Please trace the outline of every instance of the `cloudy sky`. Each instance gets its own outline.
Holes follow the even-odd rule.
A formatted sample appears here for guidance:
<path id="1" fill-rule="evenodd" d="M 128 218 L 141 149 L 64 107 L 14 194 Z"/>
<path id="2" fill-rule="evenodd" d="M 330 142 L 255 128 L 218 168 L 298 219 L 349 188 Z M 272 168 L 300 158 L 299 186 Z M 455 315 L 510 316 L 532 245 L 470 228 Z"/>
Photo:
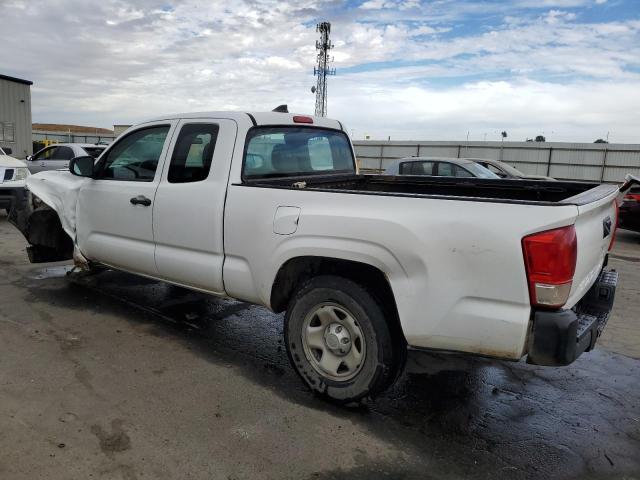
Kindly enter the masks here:
<path id="1" fill-rule="evenodd" d="M 316 22 L 331 21 L 336 75 L 329 80 L 329 116 L 341 119 L 357 138 L 428 139 L 499 139 L 499 132 L 506 129 L 512 141 L 543 134 L 551 141 L 592 141 L 608 134 L 613 142 L 640 143 L 640 0 L 532 0 L 496 1 L 452 0 L 300 0 L 294 1 L 256 0 L 142 0 L 131 2 L 116 0 L 0 0 L 0 72 L 32 80 L 33 122 L 69 123 L 105 127 L 121 123 L 134 123 L 161 113 L 212 110 L 267 110 L 286 102 L 292 112 L 313 112 Z"/>

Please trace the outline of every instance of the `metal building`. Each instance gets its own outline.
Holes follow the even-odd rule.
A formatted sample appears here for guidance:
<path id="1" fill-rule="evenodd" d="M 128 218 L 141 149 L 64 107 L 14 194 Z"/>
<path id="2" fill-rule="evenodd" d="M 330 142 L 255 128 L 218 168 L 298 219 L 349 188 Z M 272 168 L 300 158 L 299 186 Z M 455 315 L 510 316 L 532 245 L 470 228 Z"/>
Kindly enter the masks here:
<path id="1" fill-rule="evenodd" d="M 28 155 L 32 154 L 32 129 L 31 96 L 30 88 L 33 82 L 26 80 L 0 74 L 0 147 L 12 150 L 11 156 L 22 159 Z"/>

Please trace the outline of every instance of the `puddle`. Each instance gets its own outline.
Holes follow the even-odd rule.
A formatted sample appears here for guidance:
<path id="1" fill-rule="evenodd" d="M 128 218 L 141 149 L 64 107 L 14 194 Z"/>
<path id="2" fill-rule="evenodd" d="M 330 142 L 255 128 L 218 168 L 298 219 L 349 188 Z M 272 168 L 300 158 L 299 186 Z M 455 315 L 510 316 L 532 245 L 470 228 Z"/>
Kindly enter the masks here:
<path id="1" fill-rule="evenodd" d="M 32 279 L 42 280 L 43 279 L 64 277 L 67 273 L 73 269 L 73 265 L 64 265 L 62 266 L 55 266 L 42 268 L 35 270 L 31 271 L 28 276 Z"/>

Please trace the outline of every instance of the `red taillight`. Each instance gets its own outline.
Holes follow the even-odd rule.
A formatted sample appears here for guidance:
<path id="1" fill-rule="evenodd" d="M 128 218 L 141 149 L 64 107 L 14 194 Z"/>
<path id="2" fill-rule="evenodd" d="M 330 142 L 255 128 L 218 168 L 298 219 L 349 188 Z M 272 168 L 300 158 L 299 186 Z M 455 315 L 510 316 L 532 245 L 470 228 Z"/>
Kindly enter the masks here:
<path id="1" fill-rule="evenodd" d="M 308 116 L 304 116 L 296 115 L 297 116 L 293 116 L 293 121 L 294 123 L 298 123 L 313 124 L 313 118 Z"/>
<path id="2" fill-rule="evenodd" d="M 613 223 L 613 230 L 611 236 L 611 240 L 608 248 L 608 252 L 612 250 L 615 242 L 619 221 L 619 208 L 618 201 L 614 199 L 615 213 L 615 219 Z"/>
<path id="3" fill-rule="evenodd" d="M 624 196 L 624 201 L 633 201 L 640 202 L 640 194 L 628 194 Z"/>
<path id="4" fill-rule="evenodd" d="M 522 243 L 529 288 L 530 300 L 532 305 L 550 308 L 558 308 L 565 304 L 569 296 L 577 260 L 577 243 L 575 227 L 571 225 L 530 235 L 522 239 Z"/>

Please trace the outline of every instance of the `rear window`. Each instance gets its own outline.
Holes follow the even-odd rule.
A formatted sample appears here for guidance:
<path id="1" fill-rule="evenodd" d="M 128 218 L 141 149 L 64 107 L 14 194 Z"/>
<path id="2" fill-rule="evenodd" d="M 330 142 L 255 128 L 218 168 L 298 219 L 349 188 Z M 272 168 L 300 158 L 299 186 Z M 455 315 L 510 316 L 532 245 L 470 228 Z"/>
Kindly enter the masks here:
<path id="1" fill-rule="evenodd" d="M 295 176 L 318 175 L 332 173 L 355 173 L 355 163 L 347 136 L 342 132 L 315 128 L 293 127 L 265 127 L 252 129 L 248 134 L 247 139 L 243 169 L 243 178 L 250 179 Z"/>

